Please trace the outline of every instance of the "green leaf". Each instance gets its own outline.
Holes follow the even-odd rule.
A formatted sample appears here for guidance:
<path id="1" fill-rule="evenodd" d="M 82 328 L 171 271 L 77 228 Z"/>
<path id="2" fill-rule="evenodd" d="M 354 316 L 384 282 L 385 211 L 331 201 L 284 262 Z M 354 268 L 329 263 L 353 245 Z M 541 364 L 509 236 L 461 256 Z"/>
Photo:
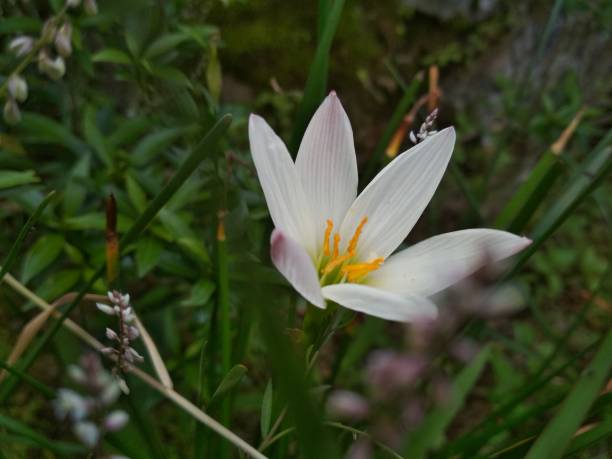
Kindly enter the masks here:
<path id="1" fill-rule="evenodd" d="M 42 27 L 41 20 L 25 16 L 14 16 L 12 17 L 3 17 L 0 23 L 0 34 L 32 33 L 39 33 Z"/>
<path id="2" fill-rule="evenodd" d="M 290 143 L 290 150 L 293 154 L 296 152 L 306 127 L 308 121 L 324 97 L 327 85 L 327 75 L 329 55 L 331 50 L 332 42 L 338 26 L 344 4 L 344 0 L 336 0 L 328 14 L 326 22 L 318 44 L 305 87 L 303 97 L 296 116 L 296 120 Z"/>
<path id="3" fill-rule="evenodd" d="M 210 299 L 216 288 L 216 284 L 209 279 L 205 279 L 197 282 L 192 288 L 189 297 L 180 304 L 186 306 L 202 306 L 206 304 Z"/>
<path id="4" fill-rule="evenodd" d="M 238 365 L 233 366 L 229 371 L 224 377 L 212 396 L 210 404 L 217 403 L 220 399 L 237 385 L 238 385 L 243 378 L 247 372 L 247 367 L 241 364 L 236 364 Z"/>
<path id="5" fill-rule="evenodd" d="M 261 434 L 262 438 L 266 438 L 270 431 L 272 415 L 273 401 L 273 387 L 271 379 L 266 386 L 263 397 L 262 402 L 260 420 L 260 424 Z"/>
<path id="6" fill-rule="evenodd" d="M 125 179 L 127 192 L 131 202 L 134 206 L 138 212 L 142 212 L 145 208 L 147 203 L 147 198 L 145 193 L 140 186 L 136 179 L 130 174 L 126 174 Z"/>
<path id="7" fill-rule="evenodd" d="M 205 265 L 209 265 L 211 261 L 210 257 L 205 245 L 201 240 L 191 237 L 179 237 L 176 241 L 177 243 L 186 254 L 194 259 L 199 263 Z"/>
<path id="8" fill-rule="evenodd" d="M 30 230 L 36 223 L 51 200 L 55 196 L 55 191 L 52 191 L 44 198 L 20 230 L 18 235 L 15 241 L 12 245 L 4 262 L 0 270 L 0 281 L 3 279 L 6 272 L 10 271 L 16 259 L 25 238 L 28 234 Z"/>
<path id="9" fill-rule="evenodd" d="M 22 282 L 25 284 L 53 262 L 58 257 L 62 250 L 65 241 L 63 236 L 58 234 L 47 234 L 39 238 L 29 251 L 25 258 L 22 274 Z"/>
<path id="10" fill-rule="evenodd" d="M 143 236 L 136 242 L 136 258 L 138 269 L 138 276 L 143 277 L 158 264 L 163 248 L 162 244 L 155 238 L 147 236 Z"/>
<path id="11" fill-rule="evenodd" d="M 192 83 L 187 75 L 177 68 L 169 66 L 150 66 L 150 73 L 158 78 L 172 82 L 188 88 L 192 88 Z"/>
<path id="12" fill-rule="evenodd" d="M 70 173 L 68 178 L 63 196 L 63 215 L 66 217 L 73 216 L 81 207 L 86 197 L 87 190 L 83 182 L 89 179 L 91 162 L 90 155 L 84 155 L 82 159 L 79 160 Z"/>
<path id="13" fill-rule="evenodd" d="M 48 117 L 33 113 L 26 113 L 22 114 L 22 121 L 17 127 L 23 137 L 24 142 L 37 143 L 49 143 L 63 145 L 78 155 L 87 150 L 87 145 L 74 135 L 63 125 Z"/>
<path id="14" fill-rule="evenodd" d="M 145 59 L 150 59 L 170 51 L 175 51 L 177 46 L 186 41 L 190 40 L 190 37 L 182 33 L 170 33 L 161 36 L 154 40 L 149 46 L 144 53 Z"/>
<path id="15" fill-rule="evenodd" d="M 99 62 L 119 64 L 131 64 L 132 60 L 128 54 L 120 50 L 111 48 L 107 48 L 96 53 L 92 57 L 92 62 Z"/>
<path id="16" fill-rule="evenodd" d="M 144 137 L 135 147 L 131 155 L 131 162 L 137 166 L 142 166 L 155 159 L 158 155 L 164 151 L 178 139 L 182 137 L 189 129 L 181 127 L 182 128 L 170 128 L 159 130 Z"/>
<path id="17" fill-rule="evenodd" d="M 546 427 L 527 454 L 526 459 L 536 459 L 543 458 L 552 459 L 561 458 L 566 448 L 571 441 L 607 379 L 612 368 L 612 330 L 608 330 L 597 352 L 590 363 L 583 372 L 574 386 L 571 392 L 564 401 L 559 411 Z"/>
<path id="18" fill-rule="evenodd" d="M 82 128 L 85 139 L 92 148 L 104 165 L 105 164 L 108 168 L 112 165 L 106 140 L 104 136 L 97 126 L 96 111 L 93 106 L 89 105 L 86 109 L 83 117 Z"/>
<path id="19" fill-rule="evenodd" d="M 52 440 L 47 438 L 33 430 L 26 425 L 19 421 L 4 415 L 0 414 L 0 427 L 12 433 L 32 442 L 41 448 L 52 452 L 61 456 L 78 454 L 83 455 L 86 453 L 85 449 L 80 445 Z"/>
<path id="20" fill-rule="evenodd" d="M 82 271 L 79 269 L 73 269 L 71 270 L 66 270 L 50 273 L 36 290 L 36 293 L 42 298 L 51 302 L 73 289 L 81 277 Z"/>
<path id="21" fill-rule="evenodd" d="M 523 265 L 569 216 L 572 212 L 591 192 L 597 188 L 612 169 L 612 146 L 599 149 L 597 147 L 587 158 L 584 165 L 568 180 L 565 189 L 543 215 L 534 229 L 532 235 L 533 242 L 520 256 L 508 277 L 516 274 Z"/>
<path id="22" fill-rule="evenodd" d="M 403 456 L 413 459 L 425 458 L 428 452 L 438 446 L 443 439 L 444 433 L 463 405 L 467 397 L 477 381 L 489 358 L 490 349 L 486 346 L 459 374 L 454 382 L 453 392 L 448 403 L 435 408 L 429 413 L 421 424 L 408 438 Z"/>
<path id="23" fill-rule="evenodd" d="M 40 178 L 36 176 L 36 172 L 33 170 L 18 171 L 6 170 L 0 170 L 0 189 L 5 189 L 40 182 Z"/>

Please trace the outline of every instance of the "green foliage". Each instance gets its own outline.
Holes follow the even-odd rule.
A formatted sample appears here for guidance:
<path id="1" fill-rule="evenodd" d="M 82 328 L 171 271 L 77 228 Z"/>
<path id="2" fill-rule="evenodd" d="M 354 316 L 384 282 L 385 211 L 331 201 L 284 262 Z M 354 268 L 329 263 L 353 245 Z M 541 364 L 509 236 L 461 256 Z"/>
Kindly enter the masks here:
<path id="1" fill-rule="evenodd" d="M 37 70 L 37 52 L 19 58 L 9 51 L 0 54 L 0 96 L 5 103 L 9 75 L 16 71 L 28 82 L 29 98 L 19 103 L 21 121 L 13 126 L 0 120 L 0 280 L 8 272 L 49 303 L 72 291 L 78 294 L 60 308 L 61 318 L 50 318 L 15 365 L 4 364 L 18 336 L 32 316 L 33 305 L 4 283 L 0 287 L 0 368 L 9 370 L 0 385 L 0 457 L 80 457 L 86 455 L 66 423 L 55 422 L 49 400 L 58 388 L 70 386 L 66 370 L 87 347 L 62 331 L 68 316 L 102 342 L 108 322 L 82 295 L 117 288 L 130 293 L 135 309 L 158 348 L 178 392 L 271 458 L 338 458 L 361 440 L 374 450 L 372 457 L 439 458 L 598 457 L 612 442 L 612 396 L 601 389 L 610 374 L 610 172 L 612 164 L 608 78 L 555 52 L 555 44 L 568 37 L 587 50 L 610 33 L 610 2 L 599 1 L 585 9 L 583 1 L 501 2 L 483 15 L 475 1 L 469 15 L 453 14 L 451 8 L 432 12 L 424 2 L 322 1 L 301 5 L 280 1 L 100 1 L 98 15 L 88 16 L 82 6 L 65 10 L 60 0 L 47 2 L 0 2 L 0 38 L 3 49 L 19 34 L 38 36 L 48 16 L 58 14 L 73 24 L 72 49 L 63 78 L 54 81 Z M 248 150 L 247 119 L 251 111 L 263 112 L 294 154 L 310 117 L 330 87 L 338 91 L 353 125 L 362 184 L 384 167 L 384 150 L 413 105 L 426 91 L 426 65 L 440 66 L 440 128 L 453 123 L 458 132 L 456 151 L 439 191 L 408 242 L 468 226 L 498 227 L 531 237 L 533 245 L 515 259 L 507 275 L 524 290 L 528 308 L 512 317 L 469 322 L 428 365 L 441 373 L 453 391 L 446 404 L 434 403 L 435 388 L 426 377 L 415 386 L 424 412 L 421 422 L 391 416 L 381 404 L 366 419 L 337 422 L 324 410 L 329 394 L 339 388 L 358 392 L 373 407 L 377 401 L 364 382 L 373 350 L 412 353 L 419 336 L 412 330 L 374 318 L 336 316 L 331 307 L 318 317 L 302 318 L 307 307 L 269 262 L 270 219 Z M 132 376 L 128 378 L 132 393 L 118 403 L 132 417 L 128 428 L 105 439 L 103 451 L 133 457 L 228 458 L 239 455 L 230 444 Z M 104 204 L 111 194 L 116 199 L 121 258 L 117 280 L 104 279 L 107 221 Z M 585 115 L 561 154 L 552 153 L 551 146 L 582 107 Z M 453 356 L 464 338 L 479 345 L 481 350 L 459 365 Z M 334 329 L 319 352 L 305 346 L 304 329 L 313 334 Z M 514 39 L 521 54 L 518 62 L 507 57 Z M 410 129 L 417 130 L 426 113 L 422 109 Z M 141 369 L 155 374 L 148 360 Z M 531 35 L 524 41 L 522 22 Z"/>

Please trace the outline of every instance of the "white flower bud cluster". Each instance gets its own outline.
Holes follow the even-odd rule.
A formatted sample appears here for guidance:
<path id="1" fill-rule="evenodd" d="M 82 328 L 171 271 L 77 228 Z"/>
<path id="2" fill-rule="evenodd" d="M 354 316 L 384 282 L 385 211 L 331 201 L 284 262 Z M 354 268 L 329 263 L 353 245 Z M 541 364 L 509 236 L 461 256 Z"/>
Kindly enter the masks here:
<path id="1" fill-rule="evenodd" d="M 60 19 L 65 17 L 64 11 L 58 15 L 50 18 L 44 24 L 39 38 L 23 35 L 18 36 L 9 41 L 8 50 L 20 59 L 37 52 L 37 63 L 39 71 L 53 80 L 60 80 L 66 72 L 66 60 L 72 53 L 72 26 L 68 19 Z M 27 85 L 24 79 L 18 73 L 14 73 L 8 78 L 7 89 L 7 97 L 3 109 L 3 116 L 6 123 L 10 125 L 18 124 L 21 120 L 21 113 L 18 102 L 24 102 L 27 97 Z M 84 0 L 83 5 L 84 12 L 90 16 L 98 14 L 98 8 L 96 0 Z M 66 8 L 76 8 L 81 4 L 81 0 L 66 0 Z M 57 56 L 52 56 L 51 44 L 55 50 Z M 0 95 L 4 91 L 0 90 Z"/>
<path id="2" fill-rule="evenodd" d="M 432 129 L 432 127 L 435 122 L 438 115 L 438 110 L 436 107 L 427 117 L 420 127 L 419 132 L 415 135 L 413 131 L 410 132 L 409 137 L 412 142 L 416 144 L 424 140 L 428 137 L 434 135 L 437 131 Z"/>
<path id="3" fill-rule="evenodd" d="M 114 357 L 116 363 L 115 374 L 123 391 L 127 393 L 129 391 L 125 382 L 120 374 L 129 368 L 130 365 L 142 362 L 144 359 L 131 345 L 132 341 L 136 340 L 140 335 L 138 328 L 133 325 L 135 319 L 132 308 L 130 304 L 130 296 L 116 291 L 111 291 L 108 295 L 111 305 L 101 303 L 97 303 L 97 308 L 102 312 L 108 315 L 117 317 L 118 321 L 118 328 L 115 330 L 111 328 L 106 328 L 106 337 L 112 342 L 112 346 L 106 347 L 102 349 L 102 353 Z"/>
<path id="4" fill-rule="evenodd" d="M 93 353 L 82 356 L 79 365 L 72 365 L 68 367 L 68 376 L 81 388 L 80 392 L 66 388 L 58 389 L 57 398 L 52 402 L 55 415 L 58 420 L 70 422 L 73 433 L 82 444 L 91 450 L 97 449 L 106 433 L 120 431 L 127 423 L 130 417 L 122 410 L 115 410 L 109 411 L 108 408 L 116 402 L 121 392 L 115 378 L 103 368 L 98 355 Z"/>

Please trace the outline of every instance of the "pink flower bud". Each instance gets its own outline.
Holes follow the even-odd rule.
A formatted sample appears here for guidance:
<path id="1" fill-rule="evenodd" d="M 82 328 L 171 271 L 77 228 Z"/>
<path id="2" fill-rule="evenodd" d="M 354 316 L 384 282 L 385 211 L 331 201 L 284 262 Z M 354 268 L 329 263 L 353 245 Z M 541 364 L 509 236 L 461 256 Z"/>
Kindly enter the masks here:
<path id="1" fill-rule="evenodd" d="M 368 402 L 358 394 L 350 391 L 342 390 L 337 390 L 332 393 L 328 399 L 327 404 L 327 410 L 331 416 L 337 419 L 355 421 L 360 421 L 367 417 L 369 410 Z"/>
<path id="2" fill-rule="evenodd" d="M 111 340 L 118 340 L 119 337 L 115 331 L 109 328 L 106 328 L 106 337 Z"/>
<path id="3" fill-rule="evenodd" d="M 129 420 L 127 413 L 121 410 L 117 410 L 110 413 L 104 420 L 103 425 L 106 430 L 113 432 L 120 430 L 126 425 Z"/>
<path id="4" fill-rule="evenodd" d="M 115 315 L 115 311 L 113 307 L 107 305 L 102 303 L 96 303 L 96 307 L 102 312 L 108 315 L 112 315 L 111 316 Z"/>

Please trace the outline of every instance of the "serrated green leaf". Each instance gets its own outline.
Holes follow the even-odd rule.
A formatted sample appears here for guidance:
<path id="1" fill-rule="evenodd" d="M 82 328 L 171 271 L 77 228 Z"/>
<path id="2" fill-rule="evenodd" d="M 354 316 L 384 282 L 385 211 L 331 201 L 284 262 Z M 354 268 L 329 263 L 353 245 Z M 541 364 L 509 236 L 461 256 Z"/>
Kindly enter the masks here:
<path id="1" fill-rule="evenodd" d="M 62 250 L 65 241 L 63 236 L 58 234 L 49 234 L 41 236 L 28 252 L 25 258 L 22 273 L 22 282 L 25 284 L 53 262 L 58 257 Z"/>
<path id="2" fill-rule="evenodd" d="M 155 238 L 147 236 L 143 236 L 136 242 L 136 258 L 138 270 L 138 276 L 143 277 L 158 264 L 163 248 L 162 244 Z"/>
<path id="3" fill-rule="evenodd" d="M 14 187 L 19 186 L 40 182 L 40 178 L 36 174 L 34 170 L 17 171 L 7 170 L 0 170 L 0 189 L 6 189 Z"/>

